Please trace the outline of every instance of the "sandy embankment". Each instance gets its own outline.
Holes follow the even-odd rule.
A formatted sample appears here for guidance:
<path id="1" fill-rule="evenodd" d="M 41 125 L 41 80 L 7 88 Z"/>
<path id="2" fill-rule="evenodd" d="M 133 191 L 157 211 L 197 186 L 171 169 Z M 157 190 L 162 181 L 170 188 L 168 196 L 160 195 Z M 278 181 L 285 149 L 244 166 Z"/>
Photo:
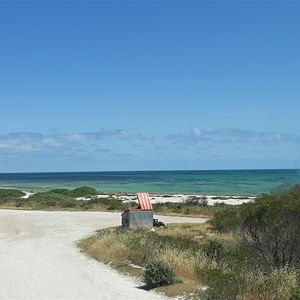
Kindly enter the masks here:
<path id="1" fill-rule="evenodd" d="M 133 279 L 119 274 L 108 266 L 97 262 L 80 253 L 75 245 L 76 241 L 92 234 L 95 230 L 106 227 L 121 225 L 121 213 L 95 212 L 57 212 L 0 210 L 0 299 L 7 299 L 99 299 L 103 300 L 108 299 L 165 299 L 165 297 L 152 292 L 148 292 L 138 288 L 141 284 Z M 176 222 L 204 222 L 204 219 L 169 217 L 161 216 L 160 220 L 167 223 Z"/>

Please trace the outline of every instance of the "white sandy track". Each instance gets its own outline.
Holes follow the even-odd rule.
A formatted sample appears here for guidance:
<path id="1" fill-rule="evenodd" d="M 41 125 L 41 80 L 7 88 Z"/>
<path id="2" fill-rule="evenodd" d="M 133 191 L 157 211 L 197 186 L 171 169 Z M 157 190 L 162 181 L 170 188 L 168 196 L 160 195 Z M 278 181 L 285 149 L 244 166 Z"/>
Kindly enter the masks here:
<path id="1" fill-rule="evenodd" d="M 103 299 L 166 299 L 160 295 L 137 288 L 141 285 L 129 277 L 122 276 L 108 266 L 91 259 L 79 252 L 75 245 L 76 241 L 92 234 L 95 230 L 106 227 L 120 225 L 121 220 L 120 213 L 88 212 L 51 212 L 0 210 L 0 299 Z M 158 219 L 165 222 L 204 222 L 204 219 L 198 219 L 162 217 Z"/>

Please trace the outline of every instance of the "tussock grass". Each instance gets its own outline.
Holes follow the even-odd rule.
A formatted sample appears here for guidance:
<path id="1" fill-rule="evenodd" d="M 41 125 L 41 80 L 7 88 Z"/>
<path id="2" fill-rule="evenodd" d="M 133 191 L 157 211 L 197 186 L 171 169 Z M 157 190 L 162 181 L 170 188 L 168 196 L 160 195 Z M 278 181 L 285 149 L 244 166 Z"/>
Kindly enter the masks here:
<path id="1" fill-rule="evenodd" d="M 289 299 L 293 296 L 293 292 L 297 287 L 297 272 L 292 269 L 283 268 L 281 269 L 275 269 L 267 274 L 260 271 L 255 272 L 251 271 L 245 274 L 245 282 L 242 291 L 237 295 L 237 299 L 258 300 L 262 300 L 266 299 L 275 300 Z"/>
<path id="2" fill-rule="evenodd" d="M 165 228 L 159 228 L 156 230 L 159 234 L 161 236 L 172 236 L 178 238 L 189 238 L 196 239 L 205 237 L 208 232 L 210 225 L 207 223 L 200 223 L 198 224 L 182 224 L 179 226 L 175 226 L 171 224 L 168 228 L 168 230 L 165 230 Z"/>
<path id="3" fill-rule="evenodd" d="M 194 280 L 195 276 L 196 276 L 195 269 L 201 256 L 200 252 L 196 254 L 189 250 L 181 251 L 178 249 L 166 248 L 165 250 L 160 253 L 159 254 L 159 259 L 167 263 L 176 273 L 178 277 L 183 278 L 186 280 Z"/>
<path id="4" fill-rule="evenodd" d="M 83 248 L 88 250 L 89 255 L 97 260 L 102 261 L 106 263 L 120 264 L 129 263 L 129 255 L 127 246 L 126 248 L 125 240 L 121 238 L 117 239 L 112 235 L 105 235 L 100 239 L 95 236 L 88 239 L 80 243 L 79 242 L 79 247 Z"/>

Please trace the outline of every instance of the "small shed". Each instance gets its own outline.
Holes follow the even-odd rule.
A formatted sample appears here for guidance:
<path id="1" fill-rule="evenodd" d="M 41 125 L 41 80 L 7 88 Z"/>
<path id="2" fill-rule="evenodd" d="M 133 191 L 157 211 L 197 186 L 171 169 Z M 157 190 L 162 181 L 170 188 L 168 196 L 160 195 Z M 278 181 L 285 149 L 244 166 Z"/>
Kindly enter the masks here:
<path id="1" fill-rule="evenodd" d="M 135 209 L 129 209 L 123 212 L 122 215 L 122 226 L 125 227 L 133 228 L 142 227 L 153 227 L 153 208 L 150 200 L 149 193 L 138 193 L 137 196 L 139 203 L 139 207 Z"/>

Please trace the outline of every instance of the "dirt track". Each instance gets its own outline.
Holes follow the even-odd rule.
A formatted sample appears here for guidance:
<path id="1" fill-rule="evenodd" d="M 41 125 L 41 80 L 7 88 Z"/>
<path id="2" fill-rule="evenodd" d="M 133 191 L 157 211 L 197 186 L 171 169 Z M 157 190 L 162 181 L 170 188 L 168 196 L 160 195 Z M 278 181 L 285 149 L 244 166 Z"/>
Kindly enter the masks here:
<path id="1" fill-rule="evenodd" d="M 82 254 L 75 246 L 76 241 L 92 234 L 95 230 L 106 227 L 120 225 L 121 220 L 120 213 L 86 212 L 53 212 L 0 210 L 0 299 L 113 299 L 165 299 L 160 295 L 139 289 L 140 283 L 135 281 L 131 278 L 122 276 L 107 266 L 91 259 Z M 204 220 L 196 219 L 169 217 L 158 217 L 162 221 L 167 223 L 176 222 L 203 222 Z"/>

